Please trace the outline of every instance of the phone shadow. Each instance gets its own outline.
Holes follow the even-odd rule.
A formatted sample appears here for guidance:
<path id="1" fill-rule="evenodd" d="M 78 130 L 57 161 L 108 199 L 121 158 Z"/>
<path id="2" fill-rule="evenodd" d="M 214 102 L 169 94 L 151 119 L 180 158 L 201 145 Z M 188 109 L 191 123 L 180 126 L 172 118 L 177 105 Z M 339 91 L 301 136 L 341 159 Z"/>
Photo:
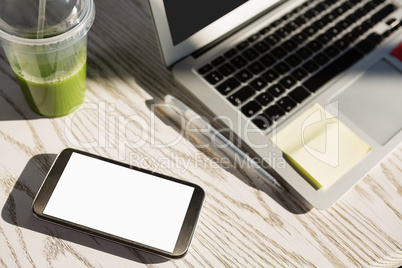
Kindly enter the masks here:
<path id="1" fill-rule="evenodd" d="M 236 157 L 232 151 L 224 148 L 219 149 L 213 141 L 211 137 L 206 137 L 194 130 L 192 125 L 187 122 L 178 114 L 176 108 L 162 103 L 156 103 L 156 99 L 146 101 L 147 107 L 162 121 L 167 125 L 171 126 L 200 151 L 208 157 L 216 164 L 244 182 L 246 184 L 265 193 L 269 196 L 285 209 L 291 213 L 296 214 L 304 214 L 310 211 L 313 207 L 271 168 L 265 168 L 280 183 L 284 190 L 280 190 L 262 178 L 258 178 L 250 165 L 246 164 L 240 165 L 236 163 Z M 214 121 L 217 125 L 216 128 L 223 135 L 230 136 L 230 140 L 237 146 L 245 152 L 252 152 L 251 148 L 245 146 L 244 142 L 241 142 L 239 137 L 225 126 L 222 122 Z M 225 133 L 222 130 L 230 131 L 230 133 Z M 240 147 L 235 141 L 239 141 Z M 190 131 L 186 131 L 188 128 Z M 252 159 L 254 157 L 250 155 Z"/>
<path id="2" fill-rule="evenodd" d="M 42 183 L 46 175 L 57 155 L 53 154 L 42 154 L 32 157 L 28 162 L 19 178 L 14 184 L 1 212 L 1 216 L 4 221 L 15 226 L 19 236 L 22 236 L 20 240 L 27 244 L 23 236 L 22 228 L 44 234 L 42 243 L 36 243 L 37 246 L 42 245 L 42 254 L 50 261 L 57 258 L 58 255 L 71 253 L 73 255 L 77 255 L 73 245 L 66 244 L 66 241 L 70 242 L 133 261 L 138 263 L 155 264 L 169 261 L 168 259 L 109 241 L 104 239 L 92 236 L 37 219 L 33 214 L 32 209 L 32 202 Z M 82 261 L 90 262 L 90 260 L 86 260 L 84 256 L 79 256 Z M 59 247 L 57 251 L 53 250 L 55 246 Z M 25 253 L 29 255 L 29 250 Z"/>

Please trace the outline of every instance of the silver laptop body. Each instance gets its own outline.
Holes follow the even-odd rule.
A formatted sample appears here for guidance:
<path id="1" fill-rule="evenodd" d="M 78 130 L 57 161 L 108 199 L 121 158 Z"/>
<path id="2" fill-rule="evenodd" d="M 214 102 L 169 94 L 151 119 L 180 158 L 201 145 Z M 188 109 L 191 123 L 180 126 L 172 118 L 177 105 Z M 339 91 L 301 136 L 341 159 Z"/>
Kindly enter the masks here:
<path id="1" fill-rule="evenodd" d="M 398 58 L 398 46 L 402 41 L 402 0 L 308 1 L 263 1 L 255 0 L 233 3 L 226 10 L 211 16 L 209 24 L 198 26 L 196 33 L 185 33 L 180 36 L 180 30 L 175 29 L 187 21 L 197 20 L 199 13 L 208 13 L 211 7 L 202 9 L 201 5 L 208 5 L 208 1 L 178 8 L 182 3 L 165 0 L 149 0 L 165 65 L 172 70 L 174 77 L 226 124 L 280 177 L 280 182 L 293 188 L 312 205 L 319 209 L 327 209 L 356 184 L 378 163 L 400 144 L 402 139 L 402 60 Z M 329 187 L 316 189 L 300 173 L 287 163 L 281 150 L 272 140 L 274 136 L 315 104 L 325 107 L 335 107 L 337 119 L 344 124 L 365 142 L 371 146 L 371 150 L 355 165 Z M 252 93 L 238 92 L 246 86 L 254 88 Z M 174 21 L 182 12 L 189 13 L 180 20 Z M 233 59 L 240 55 L 247 63 Z M 306 47 L 310 55 L 298 51 Z M 271 105 L 281 108 L 280 115 Z M 274 70 L 277 75 L 270 76 L 269 70 Z M 280 88 L 272 88 L 276 84 L 281 84 Z M 257 120 L 261 114 L 265 120 Z M 258 104 L 256 109 L 249 103 Z M 261 94 L 268 91 L 267 97 Z M 234 76 L 231 82 L 225 82 Z M 318 41 L 319 46 L 311 41 Z M 279 64 L 285 62 L 285 67 Z"/>

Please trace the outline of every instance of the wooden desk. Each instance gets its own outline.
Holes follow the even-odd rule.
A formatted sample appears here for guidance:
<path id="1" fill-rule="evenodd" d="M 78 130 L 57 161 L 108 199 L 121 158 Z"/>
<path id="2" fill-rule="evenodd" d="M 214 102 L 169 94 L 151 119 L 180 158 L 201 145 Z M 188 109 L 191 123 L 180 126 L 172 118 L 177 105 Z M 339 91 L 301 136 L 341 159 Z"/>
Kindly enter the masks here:
<path id="1" fill-rule="evenodd" d="M 0 266 L 17 267 L 132 267 L 148 265 L 158 267 L 281 267 L 369 267 L 398 266 L 402 264 L 402 147 L 398 148 L 380 164 L 336 205 L 326 211 L 310 210 L 291 195 L 274 192 L 260 179 L 233 174 L 222 168 L 197 149 L 150 109 L 152 103 L 160 103 L 165 94 L 170 93 L 195 106 L 200 113 L 204 110 L 172 78 L 161 62 L 146 0 L 120 0 L 114 1 L 96 0 L 97 13 L 95 22 L 89 34 L 87 95 L 84 104 L 74 115 L 55 119 L 42 118 L 33 113 L 26 104 L 20 89 L 3 53 L 0 57 Z M 203 187 L 207 194 L 204 209 L 189 254 L 183 259 L 171 261 L 83 234 L 39 221 L 32 216 L 31 203 L 56 154 L 66 147 L 79 148 L 104 156 L 150 169 L 196 183 Z"/>

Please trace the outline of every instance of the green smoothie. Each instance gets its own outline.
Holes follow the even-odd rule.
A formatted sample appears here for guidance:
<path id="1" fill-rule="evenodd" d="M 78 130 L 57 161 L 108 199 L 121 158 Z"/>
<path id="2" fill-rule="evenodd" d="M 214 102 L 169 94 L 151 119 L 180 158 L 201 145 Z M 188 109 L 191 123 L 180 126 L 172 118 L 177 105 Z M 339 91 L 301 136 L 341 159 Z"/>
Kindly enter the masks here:
<path id="1" fill-rule="evenodd" d="M 11 67 L 15 75 L 27 102 L 33 111 L 45 117 L 58 117 L 67 115 L 77 110 L 84 100 L 86 85 L 87 47 L 87 34 L 95 19 L 95 11 L 94 0 L 64 1 L 37 0 L 33 1 L 16 1 L 5 1 L 6 7 L 0 6 L 0 45 L 4 50 Z"/>
<path id="2" fill-rule="evenodd" d="M 57 117 L 64 116 L 76 110 L 84 101 L 86 86 L 86 39 L 84 38 L 72 46 L 63 49 L 48 53 L 44 53 L 39 49 L 34 50 L 29 53 L 23 53 L 19 51 L 14 51 L 9 53 L 10 63 L 19 83 L 28 104 L 35 112 L 46 117 Z"/>
<path id="3" fill-rule="evenodd" d="M 47 117 L 57 117 L 66 115 L 76 110 L 84 101 L 86 85 L 86 60 L 82 65 L 74 70 L 75 71 L 63 77 L 53 80 L 48 80 L 44 79 L 41 81 L 34 81 L 38 79 L 15 73 L 25 97 L 31 108 L 37 113 Z"/>

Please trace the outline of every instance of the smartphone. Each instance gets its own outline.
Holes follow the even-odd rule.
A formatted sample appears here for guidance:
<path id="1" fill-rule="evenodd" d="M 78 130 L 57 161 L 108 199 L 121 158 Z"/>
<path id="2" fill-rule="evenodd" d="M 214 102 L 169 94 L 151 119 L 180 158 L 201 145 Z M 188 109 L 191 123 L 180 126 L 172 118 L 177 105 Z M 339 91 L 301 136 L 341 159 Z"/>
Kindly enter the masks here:
<path id="1" fill-rule="evenodd" d="M 73 229 L 168 258 L 181 258 L 186 254 L 190 246 L 200 214 L 204 200 L 205 194 L 200 186 L 109 159 L 70 148 L 64 150 L 59 154 L 47 175 L 33 202 L 33 213 L 38 218 Z"/>

